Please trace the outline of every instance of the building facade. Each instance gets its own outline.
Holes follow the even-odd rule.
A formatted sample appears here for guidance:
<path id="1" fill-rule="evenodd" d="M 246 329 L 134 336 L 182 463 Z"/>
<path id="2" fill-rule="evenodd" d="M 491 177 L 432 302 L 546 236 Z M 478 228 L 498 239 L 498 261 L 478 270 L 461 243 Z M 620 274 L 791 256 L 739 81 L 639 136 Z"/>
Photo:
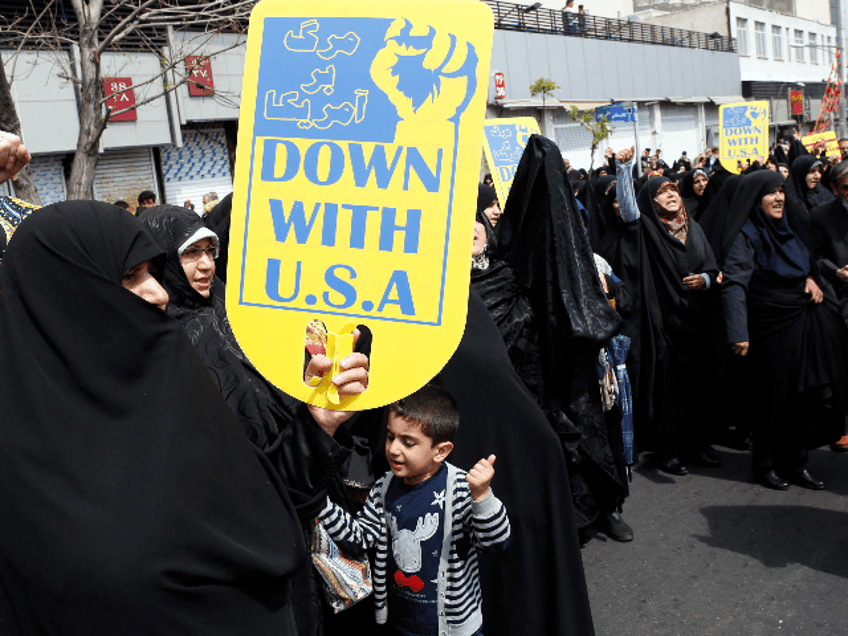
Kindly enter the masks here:
<path id="1" fill-rule="evenodd" d="M 684 28 L 700 25 L 705 29 L 732 36 L 737 44 L 743 96 L 748 100 L 767 100 L 770 105 L 770 122 L 773 129 L 799 124 L 808 131 L 819 117 L 828 79 L 836 62 L 837 30 L 831 22 L 830 3 L 826 0 L 790 0 L 726 1 L 710 2 L 635 0 L 635 8 L 644 20 L 654 24 Z M 803 99 L 802 114 L 793 116 L 791 110 L 791 95 L 793 91 Z"/>
<path id="2" fill-rule="evenodd" d="M 605 147 L 621 148 L 635 145 L 662 150 L 669 164 L 684 150 L 692 157 L 714 142 L 706 132 L 716 124 L 719 105 L 741 100 L 742 77 L 733 39 L 697 31 L 665 28 L 598 16 L 588 16 L 569 29 L 559 10 L 487 0 L 496 18 L 487 117 L 533 116 L 539 120 L 543 133 L 555 140 L 574 166 L 590 166 L 591 134 L 570 118 L 569 109 L 576 104 L 581 111 L 616 102 L 636 105 L 638 124 L 619 124 L 594 158 L 596 166 Z M 190 200 L 199 210 L 203 194 L 214 191 L 221 198 L 231 191 L 245 49 L 244 36 L 233 33 L 183 33 L 170 30 L 162 44 L 171 58 L 184 59 L 192 80 L 155 100 L 166 86 L 177 84 L 177 73 L 161 75 L 161 56 L 146 52 L 116 50 L 103 57 L 103 81 L 135 87 L 133 116 L 110 122 L 102 138 L 100 160 L 95 178 L 95 198 L 106 201 L 125 200 L 134 208 L 141 190 L 154 190 L 158 201 L 178 205 Z M 69 78 L 79 76 L 78 52 L 71 48 L 66 53 L 20 52 L 0 48 L 0 56 L 13 79 L 13 96 L 22 121 L 23 138 L 33 155 L 32 169 L 43 203 L 65 199 L 65 186 L 79 131 L 79 96 Z M 550 99 L 533 98 L 528 87 L 539 77 L 553 79 L 560 87 Z M 497 72 L 504 79 L 503 94 L 496 95 L 494 77 Z"/>

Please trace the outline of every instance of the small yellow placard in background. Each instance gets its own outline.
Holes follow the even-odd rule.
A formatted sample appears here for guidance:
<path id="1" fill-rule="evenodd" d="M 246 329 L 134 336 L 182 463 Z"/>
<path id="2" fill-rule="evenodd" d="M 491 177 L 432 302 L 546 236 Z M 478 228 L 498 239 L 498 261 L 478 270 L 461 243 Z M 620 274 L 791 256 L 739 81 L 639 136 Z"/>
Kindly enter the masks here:
<path id="1" fill-rule="evenodd" d="M 768 113 L 769 103 L 765 101 L 752 101 L 720 106 L 719 115 L 720 160 L 723 167 L 731 173 L 738 174 L 742 171 L 738 162 L 749 159 L 753 160 L 760 156 L 767 157 L 769 145 L 769 122 Z"/>
<path id="2" fill-rule="evenodd" d="M 527 117 L 519 118 L 503 118 L 486 120 L 484 124 L 484 147 L 486 159 L 490 168 L 501 209 L 505 207 L 507 198 L 513 182 L 516 169 L 525 149 L 529 137 L 533 134 L 540 134 L 538 123 L 534 118 Z"/>
<path id="3" fill-rule="evenodd" d="M 807 135 L 802 138 L 802 143 L 808 151 L 812 153 L 814 147 L 818 142 L 823 141 L 826 143 L 826 152 L 827 156 L 841 156 L 841 154 L 835 131 L 826 131 L 828 132 Z"/>
<path id="4" fill-rule="evenodd" d="M 262 0 L 252 12 L 246 55 L 232 216 L 227 296 L 227 313 L 240 346 L 259 371 L 282 390 L 306 402 L 333 409 L 357 410 L 382 406 L 416 391 L 440 371 L 460 343 L 466 317 L 478 171 L 493 30 L 492 10 L 476 0 L 318 0 Z M 349 348 L 349 324 L 365 325 L 372 334 L 369 387 L 361 396 L 338 399 L 324 382 L 309 387 L 303 383 L 304 339 L 308 322 L 322 320 L 340 350 Z"/>

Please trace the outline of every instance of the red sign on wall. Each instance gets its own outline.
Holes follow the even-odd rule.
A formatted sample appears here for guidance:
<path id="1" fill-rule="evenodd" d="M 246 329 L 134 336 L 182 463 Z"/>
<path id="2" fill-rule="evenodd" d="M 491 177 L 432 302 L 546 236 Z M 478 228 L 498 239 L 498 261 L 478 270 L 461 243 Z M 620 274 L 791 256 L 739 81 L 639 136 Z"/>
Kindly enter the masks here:
<path id="1" fill-rule="evenodd" d="M 506 92 L 504 74 L 502 73 L 495 73 L 494 76 L 495 85 L 496 99 L 506 99 Z"/>
<path id="2" fill-rule="evenodd" d="M 119 114 L 110 116 L 109 121 L 137 121 L 137 112 L 135 109 L 136 102 L 134 92 L 131 88 L 132 84 L 132 78 L 104 78 L 104 91 L 107 98 L 107 105 L 113 112 L 122 111 L 128 108 L 131 109 Z"/>
<path id="3" fill-rule="evenodd" d="M 214 95 L 214 81 L 210 59 L 202 56 L 187 56 L 185 61 L 188 75 L 188 84 L 190 96 L 209 96 Z"/>
<path id="4" fill-rule="evenodd" d="M 790 102 L 791 110 L 790 108 L 791 115 L 804 115 L 803 92 L 798 90 L 790 90 Z"/>

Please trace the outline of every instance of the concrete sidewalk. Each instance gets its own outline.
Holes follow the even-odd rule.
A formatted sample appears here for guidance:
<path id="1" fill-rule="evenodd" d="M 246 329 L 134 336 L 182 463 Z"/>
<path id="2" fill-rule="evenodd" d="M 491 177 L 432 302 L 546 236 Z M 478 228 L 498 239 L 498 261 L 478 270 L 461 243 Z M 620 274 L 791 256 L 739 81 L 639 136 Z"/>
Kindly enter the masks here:
<path id="1" fill-rule="evenodd" d="M 687 462 L 691 474 L 680 478 L 660 472 L 648 461 L 636 467 L 623 517 L 634 528 L 635 541 L 621 544 L 591 530 L 589 543 L 582 551 L 597 636 L 819 636 L 848 635 L 848 453 L 834 453 L 826 449 L 811 452 L 808 467 L 814 476 L 826 482 L 825 491 L 812 491 L 793 486 L 786 492 L 768 490 L 755 483 L 749 469 L 750 453 L 716 447 L 725 464 L 721 469 L 709 469 Z"/>

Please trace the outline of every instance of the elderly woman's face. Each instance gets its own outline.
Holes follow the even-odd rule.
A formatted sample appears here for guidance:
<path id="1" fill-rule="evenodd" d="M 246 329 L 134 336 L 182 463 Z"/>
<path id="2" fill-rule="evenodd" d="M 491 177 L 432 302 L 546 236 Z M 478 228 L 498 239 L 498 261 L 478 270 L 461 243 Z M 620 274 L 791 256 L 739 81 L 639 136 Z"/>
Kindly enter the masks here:
<path id="1" fill-rule="evenodd" d="M 805 179 L 808 189 L 814 189 L 821 179 L 822 175 L 820 167 L 816 167 L 807 174 Z"/>
<path id="2" fill-rule="evenodd" d="M 209 298 L 215 271 L 215 264 L 214 259 L 215 247 L 212 239 L 207 237 L 190 245 L 179 258 L 188 281 L 192 288 L 205 298 Z"/>
<path id="3" fill-rule="evenodd" d="M 168 294 L 152 274 L 152 266 L 150 261 L 145 261 L 134 267 L 124 274 L 122 281 L 122 286 L 141 298 L 163 310 L 166 309 L 169 298 Z"/>
<path id="4" fill-rule="evenodd" d="M 785 194 L 783 186 L 780 186 L 774 191 L 764 196 L 761 203 L 764 211 L 769 217 L 776 219 L 782 219 L 784 212 Z"/>
<path id="5" fill-rule="evenodd" d="M 701 174 L 697 174 L 693 180 L 693 190 L 696 196 L 702 196 L 708 183 L 708 179 L 705 175 Z"/>
<path id="6" fill-rule="evenodd" d="M 670 183 L 665 183 L 660 188 L 654 200 L 656 204 L 666 212 L 678 212 L 682 206 L 682 200 L 675 186 Z"/>

